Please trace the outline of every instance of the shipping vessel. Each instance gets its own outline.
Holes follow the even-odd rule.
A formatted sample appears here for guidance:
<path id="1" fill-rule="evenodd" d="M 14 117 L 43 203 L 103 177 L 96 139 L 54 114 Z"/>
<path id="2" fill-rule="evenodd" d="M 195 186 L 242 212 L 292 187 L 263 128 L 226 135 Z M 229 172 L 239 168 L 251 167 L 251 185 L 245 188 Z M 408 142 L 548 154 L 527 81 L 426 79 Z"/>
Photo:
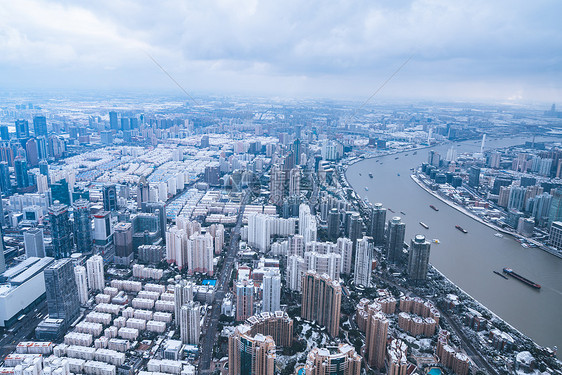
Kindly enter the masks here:
<path id="1" fill-rule="evenodd" d="M 426 224 L 420 221 L 419 224 L 426 229 L 429 229 L 429 226 Z"/>
<path id="2" fill-rule="evenodd" d="M 468 231 L 460 226 L 458 225 L 456 225 L 455 228 L 464 233 L 467 233 Z"/>
<path id="3" fill-rule="evenodd" d="M 373 174 L 371 173 L 369 173 L 369 177 L 372 178 L 373 178 Z"/>
<path id="4" fill-rule="evenodd" d="M 436 211 L 438 211 L 440 210 L 433 205 L 430 205 L 430 209 L 431 208 Z"/>
<path id="5" fill-rule="evenodd" d="M 503 268 L 503 272 L 508 275 L 536 289 L 540 289 L 542 286 L 520 275 L 515 272 L 510 268 Z"/>

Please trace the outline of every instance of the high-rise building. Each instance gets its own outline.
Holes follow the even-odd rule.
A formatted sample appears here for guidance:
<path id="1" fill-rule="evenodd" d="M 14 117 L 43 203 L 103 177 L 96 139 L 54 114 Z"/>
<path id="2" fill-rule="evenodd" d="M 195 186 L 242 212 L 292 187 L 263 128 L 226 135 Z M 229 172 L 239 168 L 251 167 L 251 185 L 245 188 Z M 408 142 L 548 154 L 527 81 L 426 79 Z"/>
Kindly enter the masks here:
<path id="1" fill-rule="evenodd" d="M 201 142 L 200 144 L 201 148 L 208 148 L 210 147 L 210 143 L 209 136 L 207 135 L 203 135 L 201 138 Z"/>
<path id="2" fill-rule="evenodd" d="M 82 266 L 75 266 L 74 269 L 75 280 L 77 287 L 78 294 L 79 300 L 82 305 L 86 304 L 88 300 L 88 292 L 87 275 L 86 268 Z"/>
<path id="3" fill-rule="evenodd" d="M 188 236 L 185 230 L 179 228 L 174 226 L 166 232 L 166 259 L 169 264 L 175 263 L 180 270 L 187 266 L 187 246 Z"/>
<path id="4" fill-rule="evenodd" d="M 114 263 L 124 265 L 129 265 L 133 260 L 134 256 L 133 249 L 133 240 L 132 223 L 117 223 L 114 228 L 114 238 L 115 250 Z"/>
<path id="5" fill-rule="evenodd" d="M 105 285 L 103 258 L 99 255 L 92 255 L 86 262 L 88 286 L 90 290 L 98 290 L 100 291 L 104 289 Z"/>
<path id="6" fill-rule="evenodd" d="M 387 229 L 386 251 L 387 261 L 394 264 L 402 263 L 404 259 L 404 255 L 403 251 L 404 247 L 405 227 L 405 224 L 402 222 L 400 217 L 396 216 L 389 221 Z"/>
<path id="7" fill-rule="evenodd" d="M 325 326 L 328 334 L 333 337 L 337 336 L 339 332 L 340 311 L 342 290 L 339 282 L 331 279 L 326 275 L 321 275 L 313 271 L 308 271 L 303 275 L 302 286 L 302 301 L 301 316 L 307 320 L 315 320 L 321 325 Z"/>
<path id="8" fill-rule="evenodd" d="M 254 292 L 254 286 L 253 281 L 243 280 L 236 283 L 235 287 L 236 309 L 236 321 L 243 321 L 254 314 L 254 302 L 253 298 Z"/>
<path id="9" fill-rule="evenodd" d="M 516 186 L 512 186 L 509 192 L 509 195 L 507 209 L 509 210 L 514 209 L 518 211 L 522 211 L 524 207 L 525 202 L 526 190 L 524 187 Z"/>
<path id="10" fill-rule="evenodd" d="M 250 326 L 249 334 L 253 336 L 259 333 L 266 336 L 271 336 L 274 340 L 277 347 L 290 347 L 293 342 L 293 321 L 286 312 L 280 311 L 276 311 L 272 313 L 266 312 L 259 313 L 249 318 L 245 321 L 245 325 Z"/>
<path id="11" fill-rule="evenodd" d="M 47 136 L 48 135 L 46 118 L 45 116 L 35 116 L 33 119 L 33 124 L 35 137 L 43 136 Z"/>
<path id="12" fill-rule="evenodd" d="M 285 194 L 285 173 L 281 167 L 277 163 L 271 167 L 270 172 L 270 202 L 275 205 L 281 205 L 283 201 Z"/>
<path id="13" fill-rule="evenodd" d="M 402 340 L 393 338 L 388 348 L 387 355 L 387 375 L 407 375 L 408 371 L 408 365 L 407 356 L 408 346 Z"/>
<path id="14" fill-rule="evenodd" d="M 562 250 L 562 222 L 556 221 L 552 223 L 550 229 L 549 243 L 554 247 L 558 249 L 558 250 Z"/>
<path id="15" fill-rule="evenodd" d="M 16 120 L 15 123 L 16 133 L 16 137 L 21 140 L 22 139 L 26 139 L 30 137 L 29 126 L 29 124 L 27 120 Z"/>
<path id="16" fill-rule="evenodd" d="M 68 206 L 56 203 L 50 206 L 48 211 L 51 230 L 53 253 L 53 257 L 57 259 L 69 257 L 72 252 L 73 246 L 73 242 L 71 224 L 69 217 Z"/>
<path id="17" fill-rule="evenodd" d="M 368 315 L 365 332 L 366 336 L 365 349 L 365 353 L 364 353 L 366 360 L 370 367 L 380 369 L 384 368 L 389 321 L 383 313 L 379 311 L 373 311 L 373 314 Z"/>
<path id="18" fill-rule="evenodd" d="M 329 240 L 334 241 L 336 241 L 339 236 L 340 232 L 340 216 L 339 211 L 337 208 L 333 208 L 329 211 L 327 220 L 328 228 L 328 236 Z"/>
<path id="19" fill-rule="evenodd" d="M 468 185 L 474 188 L 478 188 L 480 179 L 481 168 L 475 166 L 471 166 L 468 171 L 469 174 L 468 179 Z"/>
<path id="20" fill-rule="evenodd" d="M 366 287 L 370 287 L 372 266 L 373 252 L 373 246 L 372 237 L 363 236 L 363 238 L 357 240 L 356 254 L 355 256 L 354 281 L 356 285 L 362 285 Z"/>
<path id="21" fill-rule="evenodd" d="M 96 253 L 106 254 L 110 254 L 114 251 L 113 230 L 111 219 L 111 213 L 107 211 L 102 211 L 94 215 L 94 236 L 93 236 Z"/>
<path id="22" fill-rule="evenodd" d="M 301 168 L 297 166 L 289 171 L 289 196 L 299 195 L 300 193 L 301 176 L 302 172 L 301 173 Z"/>
<path id="23" fill-rule="evenodd" d="M 0 163 L 0 187 L 1 193 L 5 195 L 6 196 L 10 196 L 12 193 L 12 188 L 10 178 L 10 173 L 8 163 L 4 161 L 3 161 L 1 162 Z"/>
<path id="24" fill-rule="evenodd" d="M 276 345 L 272 337 L 263 335 L 259 333 L 253 336 L 250 335 L 251 328 L 246 325 L 240 325 L 235 328 L 234 333 L 229 336 L 228 344 L 229 350 L 228 361 L 228 375 L 273 375 L 275 371 Z"/>
<path id="25" fill-rule="evenodd" d="M 30 166 L 33 167 L 37 166 L 39 161 L 38 146 L 36 139 L 32 138 L 28 139 L 25 145 L 26 154 L 26 158 Z"/>
<path id="26" fill-rule="evenodd" d="M 348 231 L 347 229 L 348 236 L 352 242 L 354 251 L 355 253 L 357 239 L 362 238 L 362 220 L 360 214 L 357 212 L 352 212 L 348 219 Z"/>
<path id="27" fill-rule="evenodd" d="M 117 209 L 117 196 L 116 185 L 114 184 L 107 184 L 103 186 L 102 193 L 103 203 L 103 207 L 105 211 L 113 211 Z"/>
<path id="28" fill-rule="evenodd" d="M 427 279 L 428 268 L 430 252 L 430 244 L 423 235 L 416 235 L 414 239 L 411 242 L 409 252 L 407 274 L 408 272 L 408 278 L 413 281 L 423 281 Z"/>
<path id="29" fill-rule="evenodd" d="M 149 201 L 150 193 L 150 187 L 148 182 L 147 182 L 145 177 L 144 176 L 139 179 L 139 180 L 137 188 L 137 205 L 140 209 L 143 205 L 143 203 L 145 203 Z"/>
<path id="30" fill-rule="evenodd" d="M 367 234 L 373 238 L 373 246 L 380 246 L 384 245 L 385 226 L 386 218 L 386 210 L 381 203 L 375 203 L 371 209 L 370 214 L 369 226 L 368 229 Z"/>
<path id="31" fill-rule="evenodd" d="M 353 245 L 350 239 L 345 237 L 340 237 L 337 241 L 337 245 L 338 251 L 341 256 L 341 273 L 350 275 L 352 269 L 352 265 Z"/>
<path id="32" fill-rule="evenodd" d="M 552 195 L 550 207 L 549 212 L 549 223 L 551 224 L 556 221 L 562 221 L 562 189 L 558 188 L 551 190 L 550 194 Z"/>
<path id="33" fill-rule="evenodd" d="M 187 241 L 187 257 L 188 273 L 193 274 L 191 273 L 197 272 L 206 273 L 212 276 L 213 272 L 214 246 L 212 236 L 208 233 L 203 234 L 193 234 Z"/>
<path id="34" fill-rule="evenodd" d="M 274 271 L 267 271 L 263 277 L 262 287 L 263 291 L 262 308 L 262 312 L 274 312 L 280 310 L 281 279 L 279 273 Z"/>
<path id="35" fill-rule="evenodd" d="M 16 178 L 17 187 L 20 189 L 25 188 L 29 186 L 29 179 L 27 162 L 25 158 L 21 157 L 17 157 L 14 161 L 14 165 Z"/>
<path id="36" fill-rule="evenodd" d="M 34 257 L 45 257 L 45 248 L 44 243 L 43 228 L 31 228 L 24 232 L 24 244 L 26 256 L 27 258 Z"/>
<path id="37" fill-rule="evenodd" d="M 175 322 L 178 327 L 180 326 L 181 322 L 181 307 L 189 302 L 193 301 L 194 297 L 194 283 L 181 279 L 174 287 L 174 298 L 175 308 L 174 312 Z"/>
<path id="38" fill-rule="evenodd" d="M 44 274 L 46 290 L 46 294 L 49 317 L 53 319 L 63 319 L 67 327 L 78 317 L 80 309 L 80 304 L 77 286 L 75 280 L 73 263 L 69 258 L 57 260 L 44 270 Z"/>
<path id="39" fill-rule="evenodd" d="M 199 302 L 190 301 L 183 305 L 180 310 L 180 334 L 182 343 L 186 344 L 195 345 L 199 345 L 200 331 L 200 309 L 201 307 Z"/>
<path id="40" fill-rule="evenodd" d="M 109 115 L 110 129 L 113 130 L 119 130 L 119 127 L 118 116 L 117 112 L 111 111 L 110 110 Z"/>
<path id="41" fill-rule="evenodd" d="M 73 204 L 74 228 L 74 239 L 77 252 L 82 253 L 90 253 L 92 250 L 92 222 L 90 214 L 90 204 L 88 200 L 82 199 L 78 199 Z"/>
<path id="42" fill-rule="evenodd" d="M 310 375 L 361 375 L 361 356 L 356 353 L 354 348 L 348 344 L 339 344 L 339 347 L 321 348 L 313 348 L 309 353 L 304 368 L 305 374 Z"/>

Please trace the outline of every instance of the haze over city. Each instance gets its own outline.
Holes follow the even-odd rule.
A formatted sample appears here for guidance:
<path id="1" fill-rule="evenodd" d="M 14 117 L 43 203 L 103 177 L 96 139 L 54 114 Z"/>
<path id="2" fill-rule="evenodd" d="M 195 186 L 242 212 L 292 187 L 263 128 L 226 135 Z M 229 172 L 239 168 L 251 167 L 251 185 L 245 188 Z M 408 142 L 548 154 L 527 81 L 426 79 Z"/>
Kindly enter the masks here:
<path id="1" fill-rule="evenodd" d="M 104 1 L 91 2 L 25 0 L 0 2 L 0 71 L 0 86 L 6 89 L 95 89 L 159 91 L 171 91 L 176 88 L 145 54 L 151 54 L 186 90 L 195 94 L 251 94 L 287 97 L 308 97 L 365 99 L 411 55 L 412 59 L 379 95 L 381 99 L 466 100 L 520 103 L 558 101 L 562 96 L 562 32 L 559 21 L 562 5 L 556 1 L 472 1 L 452 2 L 443 0 L 330 2 L 314 1 L 169 1 L 160 2 Z"/>

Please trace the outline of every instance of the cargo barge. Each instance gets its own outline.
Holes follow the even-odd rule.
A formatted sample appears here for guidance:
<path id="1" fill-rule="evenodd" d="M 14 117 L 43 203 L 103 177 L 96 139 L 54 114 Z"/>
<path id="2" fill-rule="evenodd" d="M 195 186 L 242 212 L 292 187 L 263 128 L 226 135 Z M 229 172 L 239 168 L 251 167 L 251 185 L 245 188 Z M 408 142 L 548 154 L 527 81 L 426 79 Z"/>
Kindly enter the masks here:
<path id="1" fill-rule="evenodd" d="M 510 268 L 503 268 L 503 272 L 508 275 L 536 289 L 540 289 L 542 286 L 520 275 L 515 272 Z"/>
<path id="2" fill-rule="evenodd" d="M 455 228 L 464 233 L 467 233 L 468 231 L 460 226 L 458 225 L 456 225 Z"/>

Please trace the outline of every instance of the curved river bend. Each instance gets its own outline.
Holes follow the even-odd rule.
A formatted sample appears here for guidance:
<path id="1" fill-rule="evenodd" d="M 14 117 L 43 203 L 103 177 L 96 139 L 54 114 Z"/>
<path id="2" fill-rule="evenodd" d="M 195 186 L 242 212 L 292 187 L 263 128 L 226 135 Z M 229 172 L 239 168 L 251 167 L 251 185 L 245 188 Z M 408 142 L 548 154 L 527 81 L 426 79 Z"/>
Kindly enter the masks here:
<path id="1" fill-rule="evenodd" d="M 412 151 L 364 160 L 350 166 L 346 173 L 349 183 L 362 198 L 368 198 L 370 202 L 381 202 L 387 208 L 392 208 L 396 213 L 387 212 L 387 219 L 393 216 L 401 216 L 406 225 L 406 242 L 418 234 L 423 234 L 430 240 L 435 238 L 440 240 L 440 244 L 431 244 L 430 262 L 453 282 L 506 321 L 541 345 L 562 348 L 562 260 L 537 248 L 524 248 L 510 236 L 499 238 L 494 236 L 495 231 L 448 206 L 419 187 L 410 177 L 410 168 L 414 168 L 427 160 L 428 149 L 421 149 L 414 156 Z M 508 267 L 543 286 L 539 292 L 512 278 L 506 280 L 494 274 L 493 270 L 501 271 L 503 267 Z M 525 139 L 488 140 L 486 149 L 495 148 L 524 143 Z M 480 141 L 467 141 L 455 146 L 458 152 L 478 152 L 480 147 Z M 432 148 L 444 156 L 452 144 L 448 144 Z M 456 224 L 468 230 L 467 235 L 454 228 Z M 429 226 L 427 230 L 419 225 L 421 220 Z M 439 208 L 437 212 L 430 208 L 430 203 Z M 373 179 L 368 177 L 369 172 L 373 174 Z"/>

